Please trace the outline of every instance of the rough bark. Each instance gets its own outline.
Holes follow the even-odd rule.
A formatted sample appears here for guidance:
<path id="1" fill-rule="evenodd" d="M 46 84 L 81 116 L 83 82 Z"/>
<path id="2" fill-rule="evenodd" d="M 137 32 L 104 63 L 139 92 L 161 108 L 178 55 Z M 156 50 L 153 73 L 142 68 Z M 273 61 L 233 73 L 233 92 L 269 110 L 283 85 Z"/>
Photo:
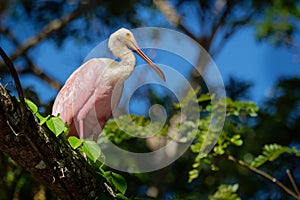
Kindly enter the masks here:
<path id="1" fill-rule="evenodd" d="M 106 187 L 105 180 L 96 179 L 95 175 L 93 171 L 86 161 L 81 155 L 76 153 L 62 138 L 57 138 L 47 127 L 39 125 L 31 112 L 27 109 L 26 116 L 26 123 L 21 121 L 21 112 L 19 102 L 7 92 L 5 88 L 0 83 L 0 150 L 9 156 L 21 167 L 31 173 L 35 179 L 57 193 L 61 199 L 92 199 L 99 195 L 101 199 L 113 199 Z"/>

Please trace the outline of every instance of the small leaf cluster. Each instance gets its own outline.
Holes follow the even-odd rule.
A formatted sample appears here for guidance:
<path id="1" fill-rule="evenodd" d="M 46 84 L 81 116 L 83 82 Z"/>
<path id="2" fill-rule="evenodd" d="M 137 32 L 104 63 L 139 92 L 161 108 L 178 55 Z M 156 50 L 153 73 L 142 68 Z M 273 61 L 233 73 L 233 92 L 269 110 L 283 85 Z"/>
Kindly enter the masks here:
<path id="1" fill-rule="evenodd" d="M 127 189 L 127 183 L 125 178 L 119 174 L 116 173 L 111 171 L 102 171 L 103 177 L 111 184 L 109 185 L 113 185 L 117 191 L 121 192 L 119 193 L 118 193 L 114 196 L 123 199 L 127 199 L 124 195 Z"/>
<path id="2" fill-rule="evenodd" d="M 279 157 L 281 155 L 285 153 L 289 154 L 293 154 L 298 157 L 300 157 L 300 150 L 299 150 L 294 147 L 291 148 L 286 146 L 282 146 L 278 144 L 268 144 L 270 145 L 266 145 L 263 147 L 262 154 L 255 157 L 253 161 L 251 162 L 251 166 L 257 168 L 261 166 L 267 162 L 268 161 L 272 162 L 273 161 Z"/>
<path id="3" fill-rule="evenodd" d="M 231 185 L 227 185 L 223 184 L 219 186 L 217 190 L 214 194 L 209 196 L 209 200 L 241 200 L 241 198 L 237 195 L 237 191 L 239 187 L 239 185 L 237 184 Z"/>
<path id="4" fill-rule="evenodd" d="M 293 44 L 294 36 L 298 34 L 298 30 L 296 22 L 300 19 L 300 10 L 298 6 L 298 1 L 274 0 L 276 1 L 269 1 L 267 6 L 262 0 L 258 5 L 262 6 L 264 10 L 264 17 L 256 23 L 256 37 L 260 40 L 266 40 L 270 42 L 275 45 L 288 45 Z"/>
<path id="5" fill-rule="evenodd" d="M 99 145 L 96 142 L 87 140 L 83 140 L 78 138 L 74 136 L 70 136 L 68 139 L 69 144 L 70 144 L 73 149 L 77 149 L 80 153 L 87 157 L 88 161 L 90 161 L 91 166 L 94 168 L 95 172 L 106 179 L 110 185 L 114 186 L 114 189 L 118 191 L 120 193 L 114 194 L 114 196 L 123 199 L 127 199 L 124 195 L 127 189 L 127 183 L 124 177 L 119 174 L 110 171 L 106 171 L 102 168 L 103 164 L 99 160 L 99 159 L 101 155 L 101 149 Z"/>
<path id="6" fill-rule="evenodd" d="M 109 120 L 104 128 L 102 132 L 110 141 L 118 145 L 125 141 L 136 138 L 137 137 L 143 137 L 148 135 L 152 135 L 154 131 L 159 130 L 159 135 L 163 135 L 167 132 L 167 127 L 164 127 L 160 129 L 160 123 L 156 122 L 151 122 L 151 120 L 150 119 L 143 116 L 139 116 L 131 114 L 129 115 L 124 115 L 114 119 Z M 121 129 L 123 127 L 127 130 L 125 131 Z M 130 134 L 125 133 L 130 131 Z"/>
<path id="7" fill-rule="evenodd" d="M 27 106 L 32 112 L 36 117 L 38 120 L 40 125 L 42 125 L 46 123 L 47 127 L 58 137 L 60 134 L 65 133 L 62 135 L 68 135 L 66 134 L 70 131 L 69 130 L 68 126 L 64 124 L 64 123 L 59 116 L 52 116 L 48 115 L 45 117 L 41 114 L 38 112 L 38 108 L 37 105 L 28 99 L 25 99 L 25 102 Z"/>
<path id="8" fill-rule="evenodd" d="M 256 117 L 259 110 L 259 108 L 254 102 L 236 101 L 231 100 L 233 99 L 227 98 L 227 116 L 240 116 L 247 115 L 251 117 Z"/>
<path id="9" fill-rule="evenodd" d="M 204 169 L 208 169 L 214 171 L 219 170 L 218 166 L 215 163 L 215 158 L 222 155 L 226 154 L 230 154 L 231 147 L 239 147 L 243 145 L 242 134 L 246 131 L 243 125 L 232 120 L 227 119 L 227 123 L 222 132 L 221 135 L 215 134 L 209 134 L 208 130 L 211 123 L 211 115 L 209 114 L 212 110 L 212 106 L 210 104 L 206 104 L 204 107 L 200 107 L 200 112 L 206 115 L 201 114 L 202 117 L 198 120 L 199 129 L 196 135 L 196 139 L 190 148 L 192 152 L 197 154 L 194 160 L 192 167 L 193 169 L 189 171 L 189 177 L 188 182 L 192 182 L 194 179 L 198 178 L 199 172 Z M 233 101 L 227 97 L 227 106 L 226 115 L 227 117 L 232 116 L 248 116 L 252 117 L 257 116 L 258 108 L 253 102 L 249 102 Z M 218 140 L 213 149 L 210 153 L 206 153 L 204 146 L 210 146 L 208 141 L 212 141 L 212 145 L 214 145 L 213 141 Z M 207 102 L 207 94 L 198 97 L 199 105 L 203 99 L 203 101 Z"/>
<path id="10" fill-rule="evenodd" d="M 41 125 L 46 124 L 47 126 L 56 136 L 57 137 L 62 134 L 65 136 L 67 135 L 69 131 L 69 127 L 65 124 L 59 116 L 52 116 L 48 115 L 44 118 L 38 111 L 38 107 L 31 101 L 27 99 L 25 101 L 28 107 L 37 118 L 39 120 L 39 124 Z M 101 154 L 101 150 L 99 146 L 96 142 L 92 141 L 85 141 L 73 136 L 72 136 L 68 138 L 69 145 L 70 144 L 71 145 L 73 149 L 78 149 L 83 153 L 91 160 L 94 162 L 99 158 Z"/>

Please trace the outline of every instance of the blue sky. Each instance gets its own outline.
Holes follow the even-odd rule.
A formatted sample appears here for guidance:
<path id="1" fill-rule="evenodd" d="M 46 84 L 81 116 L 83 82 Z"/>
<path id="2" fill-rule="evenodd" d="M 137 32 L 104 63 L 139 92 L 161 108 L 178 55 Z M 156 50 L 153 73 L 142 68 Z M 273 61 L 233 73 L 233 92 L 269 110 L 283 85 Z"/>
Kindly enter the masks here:
<path id="1" fill-rule="evenodd" d="M 216 58 L 215 61 L 220 71 L 225 82 L 231 76 L 247 81 L 253 82 L 253 87 L 251 91 L 251 99 L 257 103 L 261 103 L 266 98 L 270 97 L 272 89 L 276 82 L 281 77 L 287 77 L 296 76 L 300 77 L 300 62 L 296 60 L 300 55 L 284 47 L 275 47 L 265 42 L 257 42 L 254 37 L 255 33 L 253 29 L 247 28 L 238 32 L 234 36 L 224 47 L 220 53 Z"/>
<path id="2" fill-rule="evenodd" d="M 257 42 L 254 36 L 254 30 L 250 28 L 245 28 L 237 32 L 226 44 L 214 60 L 219 69 L 225 83 L 230 76 L 243 80 L 253 82 L 253 87 L 251 91 L 250 99 L 258 103 L 271 94 L 270 91 L 280 76 L 300 76 L 300 70 L 299 61 L 297 61 L 297 53 L 289 50 L 284 47 L 275 47 L 265 42 Z M 80 63 L 97 44 L 95 43 L 83 46 L 78 45 L 73 41 L 68 41 L 61 49 L 57 49 L 52 43 L 45 42 L 38 48 L 35 49 L 30 53 L 37 58 L 37 65 L 42 66 L 45 72 L 62 83 L 66 80 L 71 73 L 78 67 Z M 42 100 L 46 102 L 55 97 L 56 91 L 38 81 L 34 79 L 24 84 L 34 86 L 38 92 L 43 91 L 41 96 Z M 78 46 L 81 48 L 76 48 Z"/>
<path id="3" fill-rule="evenodd" d="M 254 36 L 255 33 L 253 28 L 243 28 L 229 39 L 214 60 L 220 71 L 223 79 L 226 82 L 230 76 L 252 82 L 253 86 L 251 93 L 250 98 L 257 103 L 261 103 L 264 99 L 270 95 L 273 87 L 279 77 L 286 76 L 300 76 L 300 69 L 299 62 L 300 53 L 293 52 L 283 47 L 275 47 L 266 42 L 257 42 Z M 75 70 L 94 47 L 110 35 L 106 35 L 91 43 L 83 45 L 71 40 L 66 41 L 64 45 L 59 50 L 53 43 L 46 41 L 42 42 L 36 47 L 30 51 L 30 57 L 35 57 L 35 62 L 37 66 L 42 67 L 43 70 L 52 77 L 63 84 L 70 74 Z M 55 97 L 57 92 L 34 76 L 28 79 L 28 75 L 23 77 L 23 86 L 32 86 L 40 95 L 43 102 L 47 102 Z M 26 21 L 14 23 L 14 31 L 21 41 L 33 35 L 32 30 L 32 26 Z M 12 51 L 5 41 L 1 40 L 1 43 L 8 52 Z M 163 19 L 162 15 L 155 18 Z M 21 35 L 16 33 L 22 32 Z"/>

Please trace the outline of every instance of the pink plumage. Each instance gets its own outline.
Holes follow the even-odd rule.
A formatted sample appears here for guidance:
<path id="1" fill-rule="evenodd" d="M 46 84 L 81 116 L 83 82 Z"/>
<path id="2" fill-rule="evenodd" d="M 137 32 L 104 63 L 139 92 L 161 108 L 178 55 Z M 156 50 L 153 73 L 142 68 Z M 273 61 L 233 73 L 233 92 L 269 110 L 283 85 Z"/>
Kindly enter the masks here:
<path id="1" fill-rule="evenodd" d="M 95 58 L 88 61 L 83 64 L 74 72 L 70 76 L 63 87 L 58 94 L 53 105 L 52 114 L 56 116 L 59 112 L 63 121 L 69 125 L 70 129 L 68 136 L 76 136 L 82 138 L 86 138 L 92 135 L 95 142 L 98 138 L 107 121 L 111 116 L 112 112 L 117 106 L 121 97 L 123 88 L 123 83 L 131 74 L 134 69 L 135 63 L 135 58 L 131 50 L 135 52 L 145 60 L 158 74 L 165 81 L 165 77 L 163 73 L 139 48 L 131 32 L 127 29 L 121 28 L 110 36 L 108 44 L 109 48 L 116 57 L 120 58 L 121 62 L 117 62 L 111 59 L 105 58 Z M 113 92 L 115 97 L 112 99 Z"/>

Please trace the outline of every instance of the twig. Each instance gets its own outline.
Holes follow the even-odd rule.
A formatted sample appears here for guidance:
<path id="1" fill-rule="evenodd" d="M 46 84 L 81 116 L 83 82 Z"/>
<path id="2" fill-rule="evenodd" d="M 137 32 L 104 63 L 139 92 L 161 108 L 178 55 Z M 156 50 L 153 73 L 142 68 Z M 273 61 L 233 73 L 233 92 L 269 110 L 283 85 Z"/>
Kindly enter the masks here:
<path id="1" fill-rule="evenodd" d="M 267 179 L 276 184 L 286 192 L 290 195 L 294 197 L 296 199 L 300 200 L 300 197 L 298 195 L 288 188 L 281 182 L 274 177 L 250 165 L 241 160 L 237 160 L 236 158 L 231 155 L 227 155 L 227 159 L 236 163 L 240 165 L 241 166 L 245 167 L 251 171 L 262 176 Z"/>
<path id="2" fill-rule="evenodd" d="M 62 85 L 57 81 L 53 79 L 50 77 L 40 69 L 34 66 L 33 63 L 29 62 L 29 64 L 27 61 L 28 67 L 29 68 L 22 70 L 18 70 L 18 73 L 24 74 L 29 73 L 36 75 L 36 76 L 44 81 L 49 84 L 52 88 L 56 89 L 60 89 Z"/>
<path id="3" fill-rule="evenodd" d="M 21 106 L 21 116 L 23 128 L 25 125 L 27 120 L 26 119 L 26 112 L 27 108 L 25 102 L 24 96 L 21 84 L 16 70 L 11 60 L 7 55 L 4 50 L 0 46 L 0 54 L 3 60 L 8 67 L 14 80 L 18 94 L 20 100 Z"/>
<path id="4" fill-rule="evenodd" d="M 300 193 L 296 183 L 289 169 L 287 169 L 286 172 L 288 176 L 290 181 L 292 184 L 292 185 L 298 196 L 299 199 L 300 197 Z"/>
<path id="5" fill-rule="evenodd" d="M 31 73 L 46 82 L 52 87 L 55 89 L 59 89 L 61 88 L 61 84 L 57 81 L 53 79 L 42 71 L 40 68 L 36 67 L 32 61 L 29 57 L 25 51 L 23 55 L 23 56 L 25 60 L 27 63 L 27 67 L 26 69 L 18 70 L 17 72 L 20 74 L 27 73 Z M 16 47 L 20 46 L 20 44 L 16 38 L 11 31 L 7 30 L 9 29 L 2 30 L 0 26 L 0 32 L 3 32 L 12 42 Z"/>
<path id="6" fill-rule="evenodd" d="M 48 37 L 55 32 L 56 32 L 61 29 L 69 23 L 84 13 L 89 9 L 94 6 L 93 3 L 88 3 L 90 4 L 85 4 L 85 5 L 78 8 L 69 14 L 59 19 L 54 20 L 48 24 L 36 35 L 30 38 L 21 46 L 13 53 L 10 55 L 10 59 L 13 61 L 18 57 L 22 55 L 30 49 L 41 41 Z"/>

